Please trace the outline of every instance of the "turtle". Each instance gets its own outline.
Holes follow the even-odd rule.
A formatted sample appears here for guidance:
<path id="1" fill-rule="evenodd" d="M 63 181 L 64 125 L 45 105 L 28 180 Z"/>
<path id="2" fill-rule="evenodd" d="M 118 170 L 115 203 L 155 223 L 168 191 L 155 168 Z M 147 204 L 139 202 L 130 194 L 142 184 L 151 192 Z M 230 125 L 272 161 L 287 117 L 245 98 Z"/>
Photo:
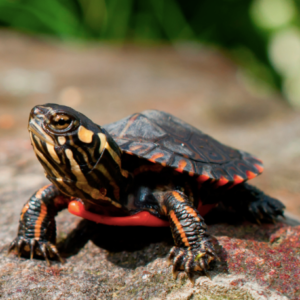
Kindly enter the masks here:
<path id="1" fill-rule="evenodd" d="M 265 194 L 254 186 L 249 185 L 246 181 L 255 177 L 264 171 L 262 161 L 248 153 L 222 144 L 203 132 L 172 115 L 158 110 L 149 110 L 133 114 L 119 121 L 101 127 L 84 115 L 69 107 L 57 104 L 49 103 L 35 106 L 30 113 L 28 128 L 33 149 L 51 183 L 35 192 L 25 204 L 21 212 L 17 237 L 10 243 L 9 252 L 15 250 L 19 256 L 26 252 L 31 257 L 39 253 L 50 265 L 49 259 L 55 257 L 64 262 L 56 246 L 56 230 L 55 217 L 59 211 L 68 208 L 72 213 L 100 223 L 118 226 L 170 226 L 175 245 L 170 250 L 169 259 L 175 279 L 180 271 L 184 271 L 193 283 L 196 273 L 209 276 L 210 263 L 219 259 L 213 238 L 209 233 L 203 216 L 214 207 L 218 206 L 235 211 L 239 214 L 258 222 L 271 222 L 283 214 L 285 206 L 279 201 Z"/>

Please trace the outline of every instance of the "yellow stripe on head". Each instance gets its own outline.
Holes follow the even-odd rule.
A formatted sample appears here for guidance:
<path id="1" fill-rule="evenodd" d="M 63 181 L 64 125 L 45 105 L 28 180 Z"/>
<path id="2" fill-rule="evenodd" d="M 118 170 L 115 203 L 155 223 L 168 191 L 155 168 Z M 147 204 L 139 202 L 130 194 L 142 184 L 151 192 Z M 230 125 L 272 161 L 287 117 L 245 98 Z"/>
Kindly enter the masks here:
<path id="1" fill-rule="evenodd" d="M 75 176 L 77 180 L 76 185 L 78 188 L 87 194 L 91 196 L 92 199 L 99 200 L 104 200 L 108 201 L 117 207 L 121 207 L 121 204 L 116 202 L 109 198 L 103 195 L 99 190 L 94 188 L 89 185 L 87 180 L 73 156 L 73 152 L 69 149 L 66 149 L 65 152 L 70 162 L 71 166 L 71 170 L 72 172 Z"/>
<path id="2" fill-rule="evenodd" d="M 66 138 L 63 136 L 59 136 L 58 138 L 58 142 L 60 145 L 64 145 L 66 142 Z"/>
<path id="3" fill-rule="evenodd" d="M 103 153 L 102 152 L 106 146 L 107 142 L 107 140 L 105 134 L 101 133 L 98 133 L 99 138 L 100 140 L 100 144 L 99 153 Z"/>
<path id="4" fill-rule="evenodd" d="M 92 140 L 94 133 L 90 130 L 86 129 L 85 127 L 81 125 L 78 129 L 78 137 L 81 142 L 87 143 L 91 143 L 92 141 Z"/>
<path id="5" fill-rule="evenodd" d="M 55 162 L 59 163 L 57 164 L 61 163 L 61 162 L 55 150 L 54 145 L 50 144 L 46 142 L 46 145 L 49 153 Z"/>
<path id="6" fill-rule="evenodd" d="M 44 163 L 49 169 L 52 172 L 55 177 L 54 179 L 62 185 L 69 195 L 73 195 L 73 190 L 67 185 L 64 182 L 60 175 L 56 170 L 49 162 L 41 152 L 35 147 L 34 146 L 34 150 L 36 154 Z M 35 135 L 35 138 L 38 142 L 40 145 L 40 140 Z"/>
<path id="7" fill-rule="evenodd" d="M 123 176 L 127 178 L 128 177 L 128 173 L 127 171 L 122 169 L 121 164 L 121 159 L 119 155 L 110 147 L 109 143 L 106 143 L 105 149 L 106 147 L 106 149 L 110 154 L 113 159 L 117 164 L 118 165 Z"/>
<path id="8" fill-rule="evenodd" d="M 120 196 L 120 190 L 119 186 L 115 183 L 114 179 L 113 179 L 108 171 L 103 164 L 98 164 L 96 168 L 108 179 L 110 184 L 113 188 L 113 192 L 115 199 L 119 200 Z"/>
<path id="9" fill-rule="evenodd" d="M 48 136 L 46 137 L 49 137 L 44 140 L 46 144 L 47 149 L 50 155 L 55 162 L 60 163 L 62 163 L 61 162 L 56 152 L 53 144 L 48 142 L 50 138 L 51 141 L 51 137 L 48 135 L 44 133 L 43 137 Z M 39 137 L 35 135 L 36 140 L 42 150 L 42 148 L 41 141 Z M 32 143 L 35 149 L 35 142 L 33 138 L 33 134 L 34 133 L 30 132 L 30 136 Z"/>
<path id="10" fill-rule="evenodd" d="M 47 134 L 46 133 L 42 127 L 35 121 L 31 121 L 31 124 L 29 128 L 29 132 L 34 134 L 35 136 L 39 137 L 39 138 L 47 143 L 55 145 L 54 144 L 54 142 L 51 136 Z"/>

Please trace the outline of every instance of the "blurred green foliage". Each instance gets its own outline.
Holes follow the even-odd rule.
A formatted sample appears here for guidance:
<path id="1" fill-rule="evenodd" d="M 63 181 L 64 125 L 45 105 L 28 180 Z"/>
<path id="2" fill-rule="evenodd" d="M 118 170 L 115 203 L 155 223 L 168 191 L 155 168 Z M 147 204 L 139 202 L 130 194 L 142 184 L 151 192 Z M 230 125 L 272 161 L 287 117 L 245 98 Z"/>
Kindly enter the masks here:
<path id="1" fill-rule="evenodd" d="M 264 28 L 264 8 L 268 12 L 269 0 L 199 0 L 195 1 L 173 0 L 24 0 L 0 0 L 0 26 L 12 28 L 28 33 L 52 35 L 64 40 L 74 39 L 85 40 L 103 40 L 117 42 L 160 43 L 199 42 L 203 44 L 215 45 L 224 49 L 242 66 L 259 80 L 267 82 L 270 86 L 280 88 L 282 84 L 282 74 L 275 69 L 268 53 L 270 40 L 275 29 L 279 30 L 277 25 Z M 294 4 L 293 0 L 271 0 L 279 4 L 279 14 L 281 9 L 282 1 L 291 2 L 293 6 L 289 5 L 288 9 L 299 10 L 299 4 Z M 291 19 L 287 19 L 281 27 L 289 23 Z"/>

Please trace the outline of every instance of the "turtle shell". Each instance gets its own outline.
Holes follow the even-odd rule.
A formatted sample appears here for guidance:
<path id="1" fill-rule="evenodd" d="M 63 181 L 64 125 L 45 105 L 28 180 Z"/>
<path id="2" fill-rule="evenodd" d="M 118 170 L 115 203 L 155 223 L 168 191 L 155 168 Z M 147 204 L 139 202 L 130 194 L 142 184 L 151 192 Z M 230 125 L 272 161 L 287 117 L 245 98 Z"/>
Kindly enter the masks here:
<path id="1" fill-rule="evenodd" d="M 155 110 L 148 110 L 141 113 L 137 113 L 116 122 L 103 126 L 115 140 L 122 150 L 127 153 L 146 159 L 152 162 L 171 167 L 177 171 L 182 173 L 186 172 L 191 176 L 195 176 L 200 183 L 209 180 L 214 182 L 218 186 L 222 186 L 228 183 L 232 183 L 236 184 L 255 177 L 263 171 L 262 162 L 258 159 L 247 153 L 224 145 L 194 127 L 175 117 L 167 113 Z"/>

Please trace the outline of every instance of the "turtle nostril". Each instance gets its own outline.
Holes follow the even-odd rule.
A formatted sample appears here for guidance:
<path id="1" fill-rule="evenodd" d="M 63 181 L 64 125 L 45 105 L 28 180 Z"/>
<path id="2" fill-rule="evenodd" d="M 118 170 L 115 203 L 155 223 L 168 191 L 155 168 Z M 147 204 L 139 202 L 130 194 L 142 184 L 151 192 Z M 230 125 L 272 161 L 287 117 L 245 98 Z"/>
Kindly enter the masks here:
<path id="1" fill-rule="evenodd" d="M 33 118 L 34 117 L 42 113 L 43 112 L 39 109 L 41 108 L 35 107 L 31 110 L 30 114 Z"/>

